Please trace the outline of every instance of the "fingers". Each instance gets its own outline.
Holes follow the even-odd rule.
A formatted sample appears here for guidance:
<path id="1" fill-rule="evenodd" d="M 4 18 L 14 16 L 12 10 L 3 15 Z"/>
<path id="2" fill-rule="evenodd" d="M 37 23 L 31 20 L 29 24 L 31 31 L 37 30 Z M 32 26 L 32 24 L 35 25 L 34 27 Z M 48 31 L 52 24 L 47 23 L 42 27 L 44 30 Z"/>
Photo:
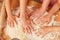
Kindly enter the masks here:
<path id="1" fill-rule="evenodd" d="M 31 30 L 28 26 L 26 29 L 27 29 L 27 33 L 31 34 Z"/>
<path id="2" fill-rule="evenodd" d="M 30 24 L 29 26 L 30 30 L 33 31 L 34 31 L 34 29 Z"/>
<path id="3" fill-rule="evenodd" d="M 13 21 L 7 19 L 7 24 L 11 27 L 15 26 L 14 25 Z"/>
<path id="4" fill-rule="evenodd" d="M 31 35 L 32 31 L 34 31 L 33 27 L 31 25 L 27 25 L 30 27 L 28 27 L 28 31 Z"/>
<path id="5" fill-rule="evenodd" d="M 18 24 L 16 20 L 17 17 L 15 15 L 14 20 L 14 21 L 17 25 Z"/>
<path id="6" fill-rule="evenodd" d="M 21 28 L 23 28 L 23 32 L 27 34 L 31 34 L 33 30 L 33 28 L 29 25 L 24 25 L 26 26 Z"/>
<path id="7" fill-rule="evenodd" d="M 27 34 L 30 34 L 31 32 L 30 28 L 28 27 L 22 27 L 24 28 L 24 32 Z"/>
<path id="8" fill-rule="evenodd" d="M 10 27 L 11 25 L 9 24 L 11 24 L 9 20 L 7 18 L 7 23 Z"/>
<path id="9" fill-rule="evenodd" d="M 15 22 L 11 21 L 11 27 L 14 27 L 14 23 Z"/>
<path id="10" fill-rule="evenodd" d="M 51 21 L 48 19 L 44 19 L 46 20 L 42 20 L 42 23 L 47 23 L 47 24 Z"/>
<path id="11" fill-rule="evenodd" d="M 14 23 L 18 24 L 16 20 L 16 17 L 12 18 L 9 18 L 11 19 L 7 18 L 7 24 L 12 27 L 14 27 Z"/>
<path id="12" fill-rule="evenodd" d="M 43 35 L 45 34 L 45 30 L 41 28 L 37 29 L 38 30 L 34 33 L 38 36 Z"/>

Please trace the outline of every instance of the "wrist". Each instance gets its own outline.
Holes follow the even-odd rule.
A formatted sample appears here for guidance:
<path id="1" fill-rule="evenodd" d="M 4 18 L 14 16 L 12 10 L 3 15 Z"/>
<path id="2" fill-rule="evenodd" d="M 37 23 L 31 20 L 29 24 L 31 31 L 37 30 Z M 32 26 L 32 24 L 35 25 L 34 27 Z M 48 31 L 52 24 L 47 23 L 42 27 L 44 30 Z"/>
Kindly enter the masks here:
<path id="1" fill-rule="evenodd" d="M 12 13 L 11 11 L 7 11 L 7 15 L 9 16 L 13 14 Z"/>
<path id="2" fill-rule="evenodd" d="M 8 14 L 8 17 L 14 16 L 12 14 Z"/>

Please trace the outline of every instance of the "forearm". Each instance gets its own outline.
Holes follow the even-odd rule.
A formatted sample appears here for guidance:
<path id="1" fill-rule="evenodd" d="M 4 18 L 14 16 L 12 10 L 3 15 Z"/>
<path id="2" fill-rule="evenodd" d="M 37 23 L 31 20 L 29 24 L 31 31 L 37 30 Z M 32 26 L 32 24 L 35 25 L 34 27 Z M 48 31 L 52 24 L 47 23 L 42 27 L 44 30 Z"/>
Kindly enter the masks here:
<path id="1" fill-rule="evenodd" d="M 55 4 L 54 4 L 52 8 L 50 10 L 48 15 L 51 16 L 56 12 L 60 9 L 58 8 L 60 8 L 58 3 L 57 3 Z"/>
<path id="2" fill-rule="evenodd" d="M 20 0 L 20 14 L 21 16 L 25 16 L 27 4 L 27 0 Z"/>
<path id="3" fill-rule="evenodd" d="M 0 31 L 1 31 L 5 24 L 6 16 L 6 12 L 4 3 L 3 3 L 1 11 L 0 20 Z"/>
<path id="4" fill-rule="evenodd" d="M 42 4 L 41 9 L 44 11 L 46 11 L 49 5 L 50 1 L 51 0 L 44 0 Z"/>
<path id="5" fill-rule="evenodd" d="M 60 8 L 60 0 L 58 0 L 59 10 Z"/>
<path id="6" fill-rule="evenodd" d="M 7 13 L 8 16 L 12 14 L 11 10 L 10 1 L 11 0 L 5 0 L 5 5 Z"/>
<path id="7" fill-rule="evenodd" d="M 40 13 L 41 11 L 40 15 L 42 16 L 44 13 L 45 12 L 47 11 L 48 6 L 50 2 L 50 0 L 44 0 L 40 9 Z"/>

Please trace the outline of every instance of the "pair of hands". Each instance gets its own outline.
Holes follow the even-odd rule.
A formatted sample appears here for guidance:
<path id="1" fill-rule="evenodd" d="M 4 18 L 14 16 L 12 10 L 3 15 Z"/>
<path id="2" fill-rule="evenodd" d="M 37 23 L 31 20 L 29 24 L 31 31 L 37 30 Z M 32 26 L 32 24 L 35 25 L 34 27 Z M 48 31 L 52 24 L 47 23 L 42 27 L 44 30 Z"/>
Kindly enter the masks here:
<path id="1" fill-rule="evenodd" d="M 31 22 L 28 18 L 28 20 L 25 18 L 24 20 L 24 16 L 23 18 L 20 18 L 22 22 L 21 25 L 22 23 L 22 28 L 23 32 L 28 33 L 28 34 L 32 33 L 33 29 L 32 25 L 31 27 Z M 16 20 L 17 17 L 20 17 L 20 13 L 18 11 L 19 14 L 17 16 L 11 15 L 10 14 L 7 18 L 7 23 L 9 26 L 14 27 L 14 23 L 18 24 Z M 26 16 L 27 16 L 27 15 L 26 14 Z"/>
<path id="2" fill-rule="evenodd" d="M 35 20 L 36 24 L 42 24 L 47 22 L 48 23 L 49 23 L 51 19 L 52 18 L 48 16 L 50 15 L 48 15 L 41 17 L 40 16 L 41 14 L 39 13 L 41 13 L 38 9 L 36 12 L 35 10 L 31 16 L 29 16 L 33 19 L 32 20 L 36 18 L 38 19 Z M 30 19 L 26 20 L 28 19 L 21 19 L 22 21 L 22 28 L 25 33 L 30 33 L 28 34 L 32 33 L 33 29 L 34 30 L 31 24 L 31 20 Z M 16 17 L 18 16 L 15 16 L 11 15 L 7 17 L 7 21 L 10 26 L 14 26 L 14 22 L 15 23 L 17 24 Z M 26 14 L 27 14 L 27 13 L 26 12 Z"/>

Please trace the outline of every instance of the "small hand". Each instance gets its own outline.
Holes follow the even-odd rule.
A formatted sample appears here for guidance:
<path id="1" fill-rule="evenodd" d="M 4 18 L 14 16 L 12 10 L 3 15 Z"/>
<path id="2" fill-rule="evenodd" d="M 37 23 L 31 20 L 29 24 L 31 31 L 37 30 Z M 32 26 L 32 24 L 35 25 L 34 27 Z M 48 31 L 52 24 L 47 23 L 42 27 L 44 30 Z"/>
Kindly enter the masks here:
<path id="1" fill-rule="evenodd" d="M 36 25 L 37 24 L 40 24 L 41 25 L 45 23 L 49 23 L 51 21 L 51 17 L 49 15 L 45 15 L 45 16 L 39 18 L 35 20 Z"/>
<path id="2" fill-rule="evenodd" d="M 11 15 L 7 17 L 7 20 L 8 26 L 9 24 L 12 28 L 14 25 L 14 21 L 17 25 L 16 18 L 16 16 Z"/>
<path id="3" fill-rule="evenodd" d="M 45 26 L 36 30 L 38 31 L 34 33 L 39 36 L 41 36 L 39 35 L 45 36 L 45 34 L 51 31 L 52 31 L 53 28 L 51 27 Z M 50 30 L 50 28 L 51 28 L 51 29 Z"/>
<path id="4" fill-rule="evenodd" d="M 28 34 L 32 33 L 33 29 L 32 24 L 31 26 L 31 21 L 28 16 L 27 12 L 25 12 L 25 14 L 23 16 L 19 15 L 22 17 L 20 17 L 22 24 L 22 28 L 24 32 Z"/>
<path id="5" fill-rule="evenodd" d="M 31 34 L 33 30 L 33 26 L 32 28 L 30 20 L 22 20 L 22 25 L 23 27 L 22 28 L 25 33 L 30 34 Z"/>

